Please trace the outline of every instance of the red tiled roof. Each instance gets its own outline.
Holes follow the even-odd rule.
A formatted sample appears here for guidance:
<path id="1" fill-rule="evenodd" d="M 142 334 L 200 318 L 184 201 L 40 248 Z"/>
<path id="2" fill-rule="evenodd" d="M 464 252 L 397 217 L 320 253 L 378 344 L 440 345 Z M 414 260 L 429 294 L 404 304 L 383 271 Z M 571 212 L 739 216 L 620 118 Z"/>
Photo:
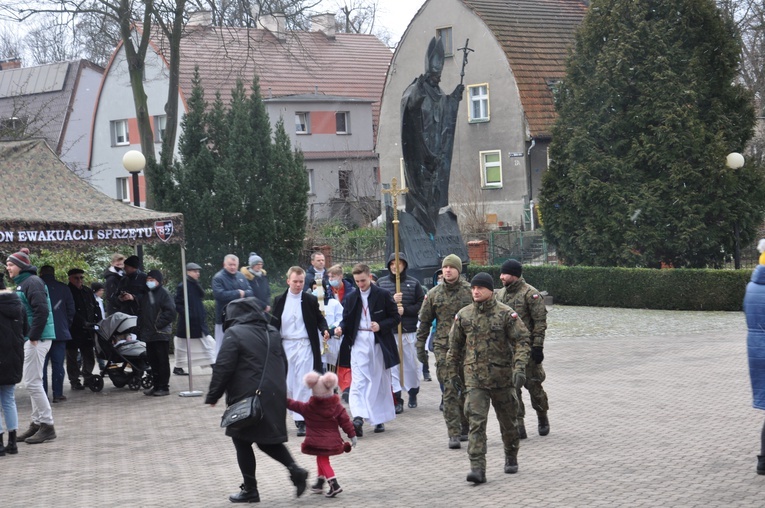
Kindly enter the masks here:
<path id="1" fill-rule="evenodd" d="M 575 32 L 581 23 L 587 8 L 585 2 L 578 0 L 462 0 L 465 5 L 476 13 L 492 31 L 504 50 L 517 83 L 522 104 L 532 137 L 550 137 L 552 126 L 556 118 L 552 92 L 548 84 L 549 80 L 562 80 L 565 75 L 565 65 L 569 49 L 574 43 Z"/>
<path id="2" fill-rule="evenodd" d="M 215 91 L 220 91 L 224 102 L 228 103 L 230 92 L 235 86 L 237 78 L 243 79 L 248 89 L 255 72 L 259 75 L 262 98 L 313 93 L 372 100 L 374 129 L 378 124 L 381 95 L 392 53 L 376 36 L 364 34 L 339 34 L 329 39 L 324 33 L 303 31 L 287 32 L 285 40 L 280 41 L 268 30 L 259 29 L 208 27 L 193 26 L 181 42 L 180 86 L 186 97 L 190 95 L 194 67 L 198 65 L 206 99 L 212 103 Z M 165 57 L 169 57 L 169 51 L 161 47 L 168 42 L 154 40 Z"/>

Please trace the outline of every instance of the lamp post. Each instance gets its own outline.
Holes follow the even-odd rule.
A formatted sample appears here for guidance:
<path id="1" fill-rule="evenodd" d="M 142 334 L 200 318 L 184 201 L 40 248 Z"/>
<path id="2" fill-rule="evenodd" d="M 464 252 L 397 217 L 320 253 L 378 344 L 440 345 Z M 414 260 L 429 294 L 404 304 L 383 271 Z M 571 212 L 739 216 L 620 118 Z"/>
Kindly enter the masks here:
<path id="1" fill-rule="evenodd" d="M 140 207 L 139 174 L 145 167 L 146 163 L 145 156 L 139 150 L 130 150 L 124 154 L 122 161 L 124 168 L 132 175 L 133 197 L 133 203 L 136 207 Z M 143 253 L 141 245 L 136 245 L 136 254 L 139 259 L 139 266 L 143 269 Z"/>
<path id="2" fill-rule="evenodd" d="M 734 223 L 734 269 L 741 269 L 740 235 L 740 228 L 738 220 L 737 218 Z M 743 155 L 737 152 L 730 152 L 726 158 L 726 166 L 733 170 L 739 169 L 744 166 L 745 162 Z"/>

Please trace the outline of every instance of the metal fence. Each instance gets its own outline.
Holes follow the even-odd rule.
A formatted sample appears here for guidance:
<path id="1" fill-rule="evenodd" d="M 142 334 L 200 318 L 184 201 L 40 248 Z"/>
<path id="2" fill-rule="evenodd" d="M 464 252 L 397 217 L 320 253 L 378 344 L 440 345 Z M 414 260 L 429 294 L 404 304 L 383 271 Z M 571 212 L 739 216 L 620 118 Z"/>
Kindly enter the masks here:
<path id="1" fill-rule="evenodd" d="M 301 260 L 307 267 L 310 263 L 310 254 L 315 251 L 322 251 L 327 259 L 327 268 L 333 264 L 341 264 L 345 266 L 351 266 L 361 262 L 370 265 L 384 265 L 386 260 L 386 238 L 384 234 L 377 236 L 330 238 L 312 238 L 305 246 Z"/>

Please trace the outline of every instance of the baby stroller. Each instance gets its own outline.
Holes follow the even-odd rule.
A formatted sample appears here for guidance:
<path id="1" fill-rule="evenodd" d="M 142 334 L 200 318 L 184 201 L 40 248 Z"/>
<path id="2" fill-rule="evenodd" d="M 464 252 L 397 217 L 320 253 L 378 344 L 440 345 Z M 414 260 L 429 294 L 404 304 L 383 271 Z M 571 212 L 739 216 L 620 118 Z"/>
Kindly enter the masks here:
<path id="1" fill-rule="evenodd" d="M 136 391 L 142 388 L 151 388 L 153 383 L 146 355 L 146 346 L 144 342 L 136 340 L 129 340 L 131 331 L 136 327 L 138 317 L 118 312 L 101 321 L 96 332 L 96 351 L 97 357 L 107 361 L 100 371 L 100 375 L 93 375 L 88 386 L 94 392 L 102 391 L 104 384 L 104 377 L 108 376 L 116 387 L 120 388 L 126 385 L 132 390 Z"/>

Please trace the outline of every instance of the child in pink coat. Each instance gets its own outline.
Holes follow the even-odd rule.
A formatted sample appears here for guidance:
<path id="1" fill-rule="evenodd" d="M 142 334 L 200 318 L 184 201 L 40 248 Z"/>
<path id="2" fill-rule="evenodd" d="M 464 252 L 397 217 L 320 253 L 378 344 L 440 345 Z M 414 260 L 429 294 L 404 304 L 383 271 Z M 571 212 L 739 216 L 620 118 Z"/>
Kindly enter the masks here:
<path id="1" fill-rule="evenodd" d="M 352 451 L 351 447 L 356 445 L 357 440 L 354 427 L 345 409 L 340 402 L 340 397 L 333 392 L 338 383 L 338 377 L 332 372 L 321 375 L 316 372 L 309 372 L 304 377 L 304 384 L 312 389 L 313 394 L 307 402 L 300 402 L 287 398 L 287 408 L 302 415 L 305 419 L 306 425 L 306 436 L 301 447 L 302 453 L 316 456 L 318 472 L 317 482 L 311 487 L 314 494 L 322 494 L 325 481 L 330 485 L 325 497 L 334 497 L 343 490 L 338 483 L 330 463 L 330 456 Z M 351 443 L 345 442 L 341 436 L 338 426 L 342 428 L 350 439 Z"/>

